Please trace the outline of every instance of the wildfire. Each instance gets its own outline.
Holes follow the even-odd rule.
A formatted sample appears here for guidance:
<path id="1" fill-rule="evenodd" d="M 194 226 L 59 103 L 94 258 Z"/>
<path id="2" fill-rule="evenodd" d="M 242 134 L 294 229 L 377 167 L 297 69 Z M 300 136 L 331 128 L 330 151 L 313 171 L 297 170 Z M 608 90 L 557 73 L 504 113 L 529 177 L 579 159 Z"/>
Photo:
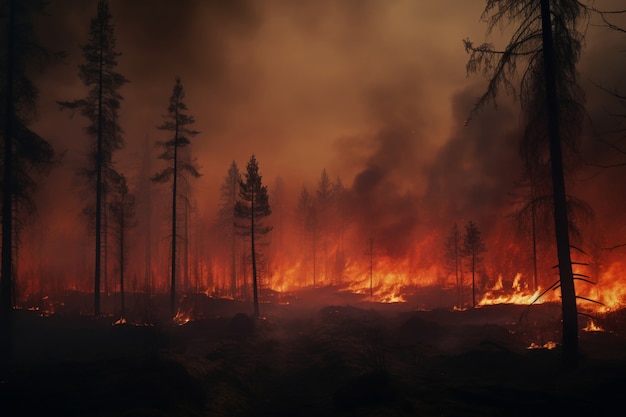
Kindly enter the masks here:
<path id="1" fill-rule="evenodd" d="M 586 327 L 582 330 L 589 332 L 604 332 L 605 330 L 600 326 L 595 323 L 592 318 L 588 318 Z"/>
<path id="2" fill-rule="evenodd" d="M 526 348 L 529 349 L 546 349 L 551 350 L 556 348 L 558 344 L 556 342 L 552 341 L 548 341 L 542 345 L 537 344 L 533 342 Z"/>
<path id="3" fill-rule="evenodd" d="M 126 324 L 127 322 L 125 318 L 123 317 L 121 317 L 113 323 L 112 324 L 113 326 L 118 325 Z"/>
<path id="4" fill-rule="evenodd" d="M 546 294 L 540 300 L 539 297 L 543 291 L 540 287 L 534 292 L 526 288 L 521 284 L 522 280 L 522 274 L 517 273 L 513 280 L 510 288 L 505 288 L 502 275 L 498 275 L 498 279 L 492 288 L 486 292 L 484 294 L 478 305 L 511 304 L 524 304 L 528 305 L 532 303 L 540 303 L 548 300 L 550 294 Z"/>

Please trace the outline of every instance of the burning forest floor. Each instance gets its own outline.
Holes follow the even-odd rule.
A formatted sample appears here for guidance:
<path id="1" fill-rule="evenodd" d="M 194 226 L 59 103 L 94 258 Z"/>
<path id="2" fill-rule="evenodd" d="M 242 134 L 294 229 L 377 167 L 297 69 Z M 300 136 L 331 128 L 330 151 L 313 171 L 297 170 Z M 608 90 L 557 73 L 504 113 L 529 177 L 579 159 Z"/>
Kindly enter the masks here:
<path id="1" fill-rule="evenodd" d="M 2 377 L 0 392 L 1 415 L 38 416 L 479 416 L 607 416 L 622 408 L 623 393 L 626 388 L 626 309 L 600 315 L 594 322 L 604 331 L 583 331 L 588 321 L 581 315 L 580 364 L 576 370 L 562 369 L 560 357 L 560 306 L 553 303 L 525 306 L 506 304 L 459 311 L 444 309 L 414 311 L 406 304 L 359 303 L 319 307 L 277 303 L 261 305 L 264 317 L 256 321 L 241 312 L 249 312 L 251 304 L 207 298 L 212 314 L 180 325 L 168 321 L 149 325 L 115 324 L 115 317 L 93 317 L 58 313 L 43 317 L 38 311 L 15 310 L 15 356 L 12 367 Z"/>

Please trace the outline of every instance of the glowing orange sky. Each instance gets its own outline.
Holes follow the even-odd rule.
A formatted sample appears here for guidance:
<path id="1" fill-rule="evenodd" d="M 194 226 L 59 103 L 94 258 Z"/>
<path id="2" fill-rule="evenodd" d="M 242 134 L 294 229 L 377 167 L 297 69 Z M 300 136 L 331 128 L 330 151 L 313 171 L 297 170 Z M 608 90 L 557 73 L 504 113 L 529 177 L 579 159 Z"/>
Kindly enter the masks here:
<path id="1" fill-rule="evenodd" d="M 500 111 L 489 108 L 467 129 L 462 127 L 467 113 L 485 85 L 481 76 L 466 76 L 466 59 L 461 40 L 467 38 L 483 42 L 486 25 L 479 20 L 485 2 L 449 0 L 431 1 L 398 0 L 384 1 L 210 1 L 110 0 L 118 45 L 119 71 L 131 81 L 122 88 L 121 123 L 128 147 L 116 154 L 120 170 L 136 180 L 144 141 L 164 139 L 156 127 L 161 121 L 175 76 L 180 74 L 187 93 L 187 104 L 201 134 L 194 138 L 193 151 L 204 175 L 196 185 L 198 203 L 206 216 L 214 215 L 219 185 L 233 159 L 242 169 L 253 152 L 257 157 L 265 182 L 271 187 L 276 177 L 283 178 L 294 199 L 303 184 L 313 188 L 323 168 L 350 187 L 372 166 L 389 168 L 383 187 L 393 197 L 426 198 L 418 203 L 430 206 L 420 219 L 450 224 L 459 219 L 438 216 L 459 216 L 493 222 L 483 227 L 497 229 L 506 192 L 516 178 L 516 148 L 505 141 L 514 140 L 519 121 L 517 109 L 503 96 Z M 81 203 L 73 187 L 73 169 L 83 161 L 85 137 L 81 130 L 87 121 L 58 111 L 55 101 L 78 98 L 85 92 L 76 72 L 81 59 L 79 45 L 86 41 L 89 22 L 95 12 L 95 1 L 57 0 L 50 5 L 50 16 L 41 19 L 41 32 L 49 47 L 67 51 L 67 62 L 35 77 L 41 91 L 40 118 L 34 127 L 52 142 L 58 152 L 66 151 L 64 162 L 43 185 L 40 218 L 47 222 L 48 239 L 62 248 L 70 240 L 85 233 L 79 217 Z M 590 25 L 587 35 L 587 47 L 581 63 L 581 80 L 588 92 L 590 112 L 602 116 L 603 95 L 589 88 L 591 80 L 624 87 L 624 37 Z M 596 1 L 597 8 L 618 8 L 620 1 Z M 591 197 L 603 189 L 604 182 L 591 188 Z M 617 203 L 606 212 L 615 214 Z"/>

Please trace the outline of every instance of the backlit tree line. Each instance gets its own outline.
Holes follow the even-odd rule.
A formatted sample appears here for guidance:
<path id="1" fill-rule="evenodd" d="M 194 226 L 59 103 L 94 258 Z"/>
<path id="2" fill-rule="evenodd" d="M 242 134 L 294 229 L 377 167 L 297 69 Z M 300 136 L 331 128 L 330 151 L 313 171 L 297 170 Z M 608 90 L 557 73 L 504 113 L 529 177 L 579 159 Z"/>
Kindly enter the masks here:
<path id="1" fill-rule="evenodd" d="M 498 26 L 513 25 L 511 39 L 502 51 L 487 43 L 477 45 L 467 38 L 464 46 L 469 56 L 468 73 L 479 72 L 487 77 L 488 87 L 470 114 L 469 122 L 482 107 L 495 99 L 502 89 L 514 94 L 520 101 L 524 131 L 519 152 L 524 168 L 520 222 L 531 227 L 534 239 L 541 218 L 550 218 L 549 230 L 554 238 L 562 299 L 564 361 L 574 366 L 578 353 L 577 298 L 574 283 L 581 278 L 572 271 L 571 247 L 579 242 L 578 227 L 589 209 L 566 191 L 576 167 L 576 154 L 584 112 L 584 95 L 578 83 L 577 67 L 584 39 L 583 25 L 594 10 L 575 0 L 487 0 L 483 16 L 490 32 Z M 128 234 L 137 227 L 137 191 L 116 165 L 115 155 L 125 148 L 124 133 L 119 121 L 123 100 L 121 92 L 128 80 L 117 71 L 118 57 L 112 17 L 107 0 L 98 0 L 95 15 L 89 24 L 87 41 L 82 47 L 82 61 L 77 74 L 87 90 L 85 96 L 58 102 L 60 108 L 83 117 L 87 156 L 76 173 L 82 184 L 83 213 L 93 240 L 93 314 L 101 315 L 101 290 L 126 289 Z M 43 49 L 35 34 L 32 17 L 45 11 L 43 0 L 5 0 L 0 2 L 2 25 L 0 50 L 5 58 L 0 69 L 2 157 L 2 261 L 0 283 L 0 333 L 2 337 L 2 358 L 10 351 L 11 316 L 18 279 L 16 272 L 21 229 L 34 209 L 33 201 L 38 175 L 46 173 L 59 160 L 50 143 L 30 128 L 36 114 L 38 91 L 28 76 L 30 68 L 51 64 L 60 55 Z M 190 230 L 194 211 L 193 180 L 201 176 L 201 168 L 193 154 L 193 140 L 201 133 L 192 129 L 195 121 L 186 105 L 182 80 L 176 76 L 169 103 L 165 103 L 164 120 L 158 127 L 160 151 L 157 169 L 145 160 L 143 172 L 154 182 L 168 187 L 170 198 L 168 267 L 171 315 L 177 313 L 178 289 L 192 287 L 189 260 L 192 255 Z M 228 252 L 228 288 L 223 289 L 233 298 L 247 298 L 251 289 L 255 315 L 259 315 L 259 289 L 272 264 L 265 256 L 271 244 L 270 197 L 254 153 L 241 174 L 235 162 L 231 163 L 221 188 L 218 220 L 214 230 L 224 236 L 222 248 Z M 341 284 L 347 260 L 344 236 L 350 222 L 347 213 L 347 192 L 339 178 L 333 181 L 323 169 L 315 189 L 301 188 L 294 216 L 300 236 L 298 275 L 303 286 Z M 467 223 L 463 237 L 457 227 L 453 228 L 445 248 L 459 289 L 464 287 L 461 270 L 471 273 L 472 305 L 476 305 L 476 270 L 486 249 L 474 222 Z M 149 245 L 146 245 L 146 280 L 151 281 Z M 286 216 L 288 205 L 279 200 L 280 214 Z M 111 278 L 109 268 L 116 266 L 116 279 Z M 124 315 L 125 304 L 123 295 L 119 314 Z M 150 213 L 149 201 L 143 208 Z"/>

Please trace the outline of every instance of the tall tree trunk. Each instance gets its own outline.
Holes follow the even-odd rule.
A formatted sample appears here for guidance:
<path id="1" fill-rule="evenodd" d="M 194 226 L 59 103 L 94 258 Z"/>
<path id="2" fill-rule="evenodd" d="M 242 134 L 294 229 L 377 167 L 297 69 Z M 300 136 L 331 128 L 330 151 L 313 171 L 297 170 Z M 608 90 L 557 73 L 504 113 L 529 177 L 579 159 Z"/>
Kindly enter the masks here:
<path id="1" fill-rule="evenodd" d="M 171 314 L 173 318 L 176 314 L 177 310 L 176 295 L 176 256 L 177 224 L 176 220 L 177 212 L 177 167 L 178 145 L 178 122 L 179 118 L 178 111 L 178 100 L 176 106 L 176 114 L 174 144 L 174 159 L 173 174 L 172 197 L 172 232 L 171 255 L 171 285 L 170 294 Z"/>
<path id="2" fill-rule="evenodd" d="M 121 306 L 121 316 L 125 318 L 125 299 L 124 278 L 124 274 L 125 252 L 124 243 L 125 221 L 124 216 L 125 218 L 124 206 L 125 202 L 122 200 L 120 216 L 120 239 L 119 243 L 120 257 L 120 284 Z"/>
<path id="3" fill-rule="evenodd" d="M 96 161 L 96 201 L 95 246 L 95 266 L 94 289 L 94 313 L 97 317 L 101 314 L 100 295 L 101 251 L 102 204 L 103 182 L 102 174 L 103 166 L 103 126 L 103 117 L 102 112 L 103 102 L 102 98 L 103 92 L 103 62 L 104 18 L 103 14 L 99 10 L 100 22 L 100 31 L 99 36 L 100 46 L 99 57 L 98 102 L 98 115 L 97 138 Z"/>
<path id="4" fill-rule="evenodd" d="M 0 322 L 1 354 L 2 368 L 10 363 L 12 354 L 12 323 L 11 282 L 13 273 L 12 268 L 12 240 L 13 220 L 12 216 L 13 194 L 12 162 L 13 156 L 14 117 L 14 95 L 13 86 L 15 51 L 15 0 L 8 0 L 8 10 L 7 39 L 5 117 L 4 123 L 3 164 L 2 209 L 2 258 L 0 290 Z"/>
<path id="5" fill-rule="evenodd" d="M 476 305 L 475 290 L 475 254 L 473 251 L 472 256 L 471 266 L 472 276 L 472 305 L 475 309 Z"/>
<path id="6" fill-rule="evenodd" d="M 183 289 L 185 292 L 189 290 L 190 286 L 189 271 L 190 273 L 189 260 L 190 255 L 189 224 L 189 220 L 190 214 L 188 198 L 189 198 L 189 193 L 187 189 L 186 196 L 187 201 L 184 206 L 184 245 L 183 268 L 183 283 L 184 281 Z"/>
<path id="7" fill-rule="evenodd" d="M 533 273 L 533 289 L 536 291 L 538 288 L 538 278 L 537 255 L 537 247 L 536 224 L 536 217 L 535 196 L 534 190 L 532 193 L 532 198 L 533 200 L 531 208 L 532 224 L 532 239 Z"/>
<path id="8" fill-rule="evenodd" d="M 255 319 L 260 317 L 259 309 L 258 294 L 257 268 L 256 263 L 255 238 L 255 218 L 254 214 L 255 210 L 255 199 L 256 195 L 253 193 L 251 201 L 251 254 L 253 281 L 253 293 L 254 315 Z"/>
<path id="9" fill-rule="evenodd" d="M 236 270 L 236 239 L 234 227 L 231 234 L 231 263 L 230 267 L 231 271 L 230 270 L 231 280 L 231 294 L 233 299 L 237 299 L 237 293 Z"/>
<path id="10" fill-rule="evenodd" d="M 455 238 L 455 271 L 456 285 L 457 301 L 459 304 L 459 308 L 461 308 L 462 307 L 461 296 L 460 281 L 459 270 L 459 258 L 458 239 Z"/>
<path id="11" fill-rule="evenodd" d="M 576 367 L 578 359 L 578 322 L 575 289 L 570 250 L 567 207 L 561 145 L 559 119 L 554 62 L 554 50 L 549 0 L 541 0 L 542 30 L 543 51 L 548 119 L 552 181 L 553 189 L 555 229 L 562 301 L 563 337 L 563 357 L 564 365 L 568 367 Z"/>

